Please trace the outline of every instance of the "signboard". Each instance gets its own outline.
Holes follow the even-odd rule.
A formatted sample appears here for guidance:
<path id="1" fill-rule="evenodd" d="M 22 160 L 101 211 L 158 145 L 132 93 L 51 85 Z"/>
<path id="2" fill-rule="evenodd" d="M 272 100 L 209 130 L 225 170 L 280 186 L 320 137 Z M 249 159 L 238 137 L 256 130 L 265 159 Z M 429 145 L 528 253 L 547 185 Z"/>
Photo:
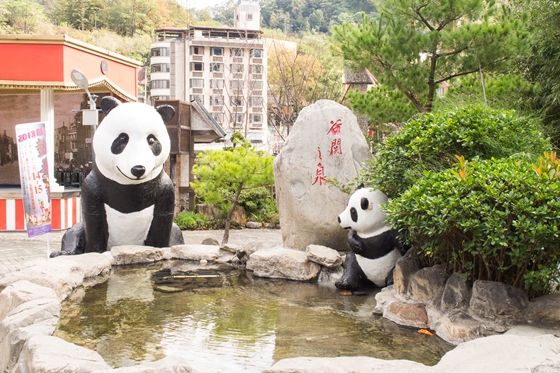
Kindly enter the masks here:
<path id="1" fill-rule="evenodd" d="M 27 225 L 28 237 L 32 237 L 51 232 L 52 228 L 51 221 L 51 207 L 47 153 L 47 145 L 45 123 L 40 122 L 15 125 L 18 150 L 19 168 L 26 224 Z"/>

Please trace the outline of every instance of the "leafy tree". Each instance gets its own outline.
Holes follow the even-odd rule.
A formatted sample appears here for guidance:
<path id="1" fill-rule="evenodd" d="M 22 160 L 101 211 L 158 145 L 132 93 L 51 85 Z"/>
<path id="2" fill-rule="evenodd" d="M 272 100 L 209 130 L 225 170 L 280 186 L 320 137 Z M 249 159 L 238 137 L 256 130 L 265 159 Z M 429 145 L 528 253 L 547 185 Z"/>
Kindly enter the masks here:
<path id="1" fill-rule="evenodd" d="M 0 1 L 0 32 L 13 33 L 20 33 L 29 34 L 35 32 L 40 24 L 46 20 L 46 17 L 43 10 L 43 7 L 34 1 L 26 0 L 16 0 L 12 1 Z"/>
<path id="2" fill-rule="evenodd" d="M 419 113 L 430 112 L 433 106 L 437 88 L 442 83 L 458 77 L 489 69 L 496 69 L 513 56 L 523 51 L 527 44 L 527 36 L 522 22 L 509 15 L 507 11 L 499 11 L 492 0 L 441 0 L 430 2 L 415 0 L 389 0 L 379 3 L 380 16 L 376 19 L 364 15 L 361 24 L 356 25 L 346 22 L 340 26 L 334 26 L 332 40 L 337 51 L 358 70 L 368 68 L 382 84 L 399 91 L 407 97 Z"/>
<path id="3" fill-rule="evenodd" d="M 238 203 L 242 191 L 265 186 L 270 186 L 274 185 L 273 166 L 273 157 L 257 151 L 246 141 L 243 146 L 222 150 L 207 150 L 198 156 L 192 171 L 197 180 L 191 184 L 196 193 L 207 203 L 219 206 L 223 212 L 227 212 L 222 244 L 227 244 L 229 237 L 229 232 L 231 220 L 234 210 Z"/>
<path id="4" fill-rule="evenodd" d="M 531 2 L 530 15 L 528 22 L 532 38 L 531 51 L 522 59 L 526 62 L 524 71 L 526 78 L 540 86 L 541 90 L 535 94 L 526 97 L 541 114 L 544 122 L 548 126 L 555 146 L 560 146 L 560 63 L 558 57 L 560 53 L 560 45 L 557 40 L 560 32 L 560 2 L 550 0 L 536 0 Z"/>
<path id="5" fill-rule="evenodd" d="M 273 114 L 269 123 L 277 128 L 279 132 L 287 135 L 301 110 L 310 104 L 320 99 L 329 99 L 338 101 L 342 95 L 340 87 L 340 77 L 342 73 L 342 62 L 324 52 L 327 47 L 327 41 L 323 38 L 318 36 L 302 39 L 295 50 L 290 45 L 280 42 L 274 42 L 268 49 L 268 92 L 273 101 Z"/>

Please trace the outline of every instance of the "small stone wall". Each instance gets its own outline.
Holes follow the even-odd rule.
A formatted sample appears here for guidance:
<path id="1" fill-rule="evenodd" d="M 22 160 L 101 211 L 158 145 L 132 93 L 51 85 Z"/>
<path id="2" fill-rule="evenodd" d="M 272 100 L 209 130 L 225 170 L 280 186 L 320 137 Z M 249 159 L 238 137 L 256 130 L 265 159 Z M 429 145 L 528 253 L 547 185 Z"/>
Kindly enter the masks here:
<path id="1" fill-rule="evenodd" d="M 169 248 L 157 248 L 142 246 L 120 246 L 102 254 L 92 253 L 73 256 L 61 256 L 0 277 L 0 372 L 17 373 L 62 372 L 67 373 L 108 372 L 127 373 L 203 373 L 193 369 L 186 358 L 179 356 L 170 356 L 155 362 L 124 368 L 112 369 L 97 352 L 73 344 L 52 336 L 60 316 L 61 302 L 77 287 L 103 280 L 113 265 L 148 263 L 162 260 L 179 259 L 208 263 L 234 262 L 240 265 L 246 263 L 256 276 L 286 278 L 297 280 L 336 279 L 341 273 L 341 258 L 337 252 L 324 246 L 310 245 L 305 252 L 279 247 L 273 248 L 250 244 L 243 247 L 206 245 L 182 245 Z M 434 368 L 406 360 L 389 361 L 367 357 L 309 358 L 305 357 L 281 360 L 262 373 L 310 373 L 339 372 L 343 373 L 398 372 L 430 372 L 434 373 L 455 372 L 546 372 L 560 371 L 560 339 L 552 335 L 524 336 L 506 334 L 468 342 L 447 353 Z M 402 305 L 400 315 L 415 315 L 417 320 L 425 309 L 427 315 L 420 327 L 433 324 L 432 306 L 419 306 L 422 302 L 406 300 L 394 292 L 396 287 L 379 292 L 380 309 L 396 309 Z M 416 296 L 440 293 L 438 289 L 423 289 L 422 282 L 409 278 L 407 288 L 411 288 Z M 449 280 L 440 279 L 438 283 L 445 283 L 443 293 Z M 436 269 L 425 271 L 434 274 Z"/>
<path id="2" fill-rule="evenodd" d="M 441 338 L 455 345 L 478 338 L 504 332 L 517 325 L 536 325 L 541 327 L 560 328 L 560 293 L 552 294 L 529 301 L 525 291 L 503 283 L 477 280 L 473 283 L 468 282 L 458 272 L 449 276 L 441 265 L 422 269 L 418 258 L 411 250 L 397 262 L 394 272 L 394 285 L 386 288 L 376 295 L 377 306 L 374 312 L 392 321 L 401 325 L 434 330 Z"/>

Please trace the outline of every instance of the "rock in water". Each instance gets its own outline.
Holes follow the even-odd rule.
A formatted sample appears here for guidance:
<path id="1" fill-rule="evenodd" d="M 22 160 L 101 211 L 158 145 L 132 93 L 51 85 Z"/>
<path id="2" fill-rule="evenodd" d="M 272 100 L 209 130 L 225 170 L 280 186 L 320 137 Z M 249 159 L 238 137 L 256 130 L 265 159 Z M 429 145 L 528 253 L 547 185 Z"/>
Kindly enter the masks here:
<path id="1" fill-rule="evenodd" d="M 282 150 L 275 160 L 274 167 L 277 198 L 280 222 L 284 246 L 304 251 L 309 244 L 323 245 L 338 250 L 347 250 L 347 232 L 339 226 L 337 216 L 345 209 L 349 196 L 328 183 L 326 179 L 336 179 L 342 183 L 347 183 L 357 177 L 364 161 L 371 158 L 371 153 L 365 138 L 358 125 L 355 115 L 347 108 L 333 101 L 327 100 L 320 100 L 301 111 Z"/>

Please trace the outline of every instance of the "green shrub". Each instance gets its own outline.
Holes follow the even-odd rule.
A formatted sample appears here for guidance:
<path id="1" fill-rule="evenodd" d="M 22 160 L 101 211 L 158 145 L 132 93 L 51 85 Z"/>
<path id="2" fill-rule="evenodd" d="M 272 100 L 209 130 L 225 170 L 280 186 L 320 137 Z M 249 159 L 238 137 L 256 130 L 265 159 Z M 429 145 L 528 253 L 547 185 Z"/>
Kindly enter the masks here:
<path id="1" fill-rule="evenodd" d="M 397 197 L 422 176 L 425 170 L 436 172 L 449 168 L 456 160 L 454 156 L 458 153 L 468 159 L 479 157 L 483 159 L 502 158 L 521 153 L 525 153 L 534 158 L 550 149 L 548 142 L 541 134 L 536 122 L 518 116 L 512 111 L 501 111 L 478 106 L 471 106 L 453 111 L 426 114 L 413 118 L 405 124 L 403 130 L 396 135 L 388 139 L 384 146 L 380 147 L 373 160 L 367 162 L 362 172 L 362 177 L 365 184 L 381 190 L 391 198 Z"/>
<path id="2" fill-rule="evenodd" d="M 205 216 L 192 211 L 183 211 L 178 214 L 174 220 L 181 230 L 190 230 L 207 229 L 210 224 L 209 219 Z"/>
<path id="3" fill-rule="evenodd" d="M 531 297 L 549 292 L 560 280 L 559 264 L 560 254 L 560 163 L 550 154 L 536 165 L 512 159 L 474 160 L 469 164 L 461 157 L 457 167 L 437 173 L 427 173 L 400 197 L 389 202 L 386 207 L 388 223 L 404 233 L 406 240 L 428 259 L 429 264 L 442 264 L 450 266 L 449 270 L 466 274 L 469 278 L 504 282 L 528 291 Z"/>
<path id="4" fill-rule="evenodd" d="M 248 219 L 253 221 L 273 223 L 277 223 L 277 216 L 278 212 L 276 202 L 268 187 L 258 187 L 249 189 L 243 190 L 240 195 L 238 204 L 244 208 Z"/>

